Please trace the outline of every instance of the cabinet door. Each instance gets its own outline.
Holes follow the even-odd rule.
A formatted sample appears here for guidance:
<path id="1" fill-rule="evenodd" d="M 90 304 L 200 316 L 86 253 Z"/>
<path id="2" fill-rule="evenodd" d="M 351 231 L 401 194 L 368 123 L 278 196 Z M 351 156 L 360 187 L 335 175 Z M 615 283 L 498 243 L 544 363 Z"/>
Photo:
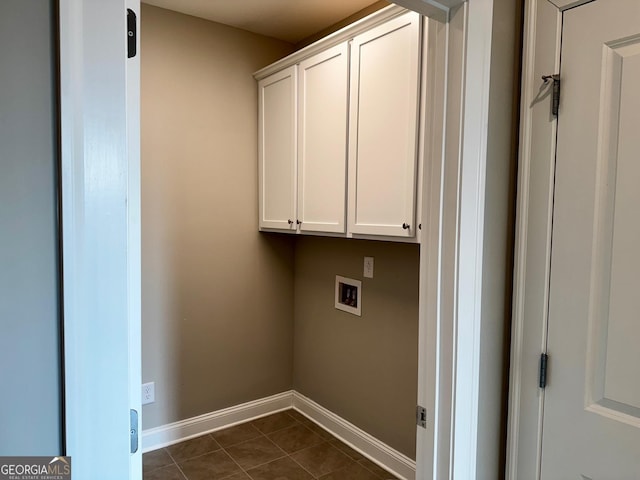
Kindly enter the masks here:
<path id="1" fill-rule="evenodd" d="M 268 77 L 259 82 L 259 227 L 267 229 L 281 229 L 295 231 L 296 208 L 295 210 L 296 191 L 296 65 Z"/>
<path id="2" fill-rule="evenodd" d="M 335 232 L 345 233 L 346 201 L 346 183 L 348 96 L 348 44 L 344 43 L 314 56 L 300 63 L 299 70 L 299 81 L 298 178 L 298 218 L 301 222 L 299 226 L 301 231 Z"/>
<path id="3" fill-rule="evenodd" d="M 415 236 L 415 202 L 416 190 L 419 69 L 420 50 L 420 18 L 418 14 L 410 12 L 354 38 L 351 50 L 351 96 L 349 150 L 349 230 L 353 233 L 411 237 Z"/>

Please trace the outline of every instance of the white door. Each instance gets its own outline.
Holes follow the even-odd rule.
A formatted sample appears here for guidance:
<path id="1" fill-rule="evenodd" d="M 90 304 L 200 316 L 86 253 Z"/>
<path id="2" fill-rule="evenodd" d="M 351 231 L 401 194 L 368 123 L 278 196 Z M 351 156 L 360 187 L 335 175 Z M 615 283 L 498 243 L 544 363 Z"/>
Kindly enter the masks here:
<path id="1" fill-rule="evenodd" d="M 549 365 L 542 430 L 541 479 L 628 480 L 640 478 L 640 86 L 640 0 L 598 0 L 564 12 L 561 57 L 562 91 L 559 116 L 550 282 L 548 343 Z"/>
<path id="2" fill-rule="evenodd" d="M 296 231 L 296 191 L 297 187 L 296 156 L 297 147 L 296 143 L 297 93 L 296 66 L 294 65 L 261 80 L 258 85 L 259 91 L 259 228 Z"/>
<path id="3" fill-rule="evenodd" d="M 415 204 L 416 184 L 419 70 L 420 46 L 420 16 L 414 12 L 410 12 L 354 38 L 351 49 L 351 65 L 349 155 L 349 231 L 358 234 L 371 234 L 410 237 L 415 236 Z"/>
<path id="4" fill-rule="evenodd" d="M 348 43 L 342 43 L 301 62 L 299 68 L 298 189 L 298 219 L 300 231 L 312 231 L 345 233 L 346 191 L 348 77 Z"/>

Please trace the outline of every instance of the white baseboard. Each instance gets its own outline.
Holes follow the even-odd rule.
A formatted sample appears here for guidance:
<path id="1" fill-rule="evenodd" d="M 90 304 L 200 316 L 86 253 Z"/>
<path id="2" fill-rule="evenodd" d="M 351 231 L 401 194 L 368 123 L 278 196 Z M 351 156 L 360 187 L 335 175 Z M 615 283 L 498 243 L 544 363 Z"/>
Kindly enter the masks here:
<path id="1" fill-rule="evenodd" d="M 378 465 L 391 472 L 399 478 L 405 480 L 415 480 L 416 474 L 416 462 L 403 454 L 399 452 L 342 418 L 301 394 L 293 390 L 293 408 L 311 420 Z"/>
<path id="2" fill-rule="evenodd" d="M 391 472 L 402 480 L 415 480 L 416 470 L 416 462 L 303 395 L 295 391 L 289 391 L 170 424 L 142 431 L 142 449 L 144 453 L 168 446 L 192 438 L 229 427 L 281 411 L 293 408 L 381 467 Z"/>
<path id="3" fill-rule="evenodd" d="M 288 391 L 276 395 L 238 405 L 195 417 L 154 428 L 142 431 L 142 449 L 144 453 L 187 440 L 201 435 L 226 428 L 287 409 L 292 408 L 293 391 Z"/>

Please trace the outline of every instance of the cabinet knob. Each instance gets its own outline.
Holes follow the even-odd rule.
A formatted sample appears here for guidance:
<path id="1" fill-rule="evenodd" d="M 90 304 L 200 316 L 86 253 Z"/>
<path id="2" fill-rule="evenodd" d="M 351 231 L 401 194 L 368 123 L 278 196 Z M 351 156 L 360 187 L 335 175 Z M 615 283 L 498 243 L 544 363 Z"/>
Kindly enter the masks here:
<path id="1" fill-rule="evenodd" d="M 418 226 L 418 229 L 421 230 L 422 229 L 422 225 L 421 222 Z"/>
<path id="2" fill-rule="evenodd" d="M 288 224 L 291 225 L 293 224 L 293 221 L 290 219 L 288 219 Z"/>
<path id="3" fill-rule="evenodd" d="M 297 219 L 296 222 L 297 225 L 299 225 L 303 223 L 301 221 Z"/>
<path id="4" fill-rule="evenodd" d="M 406 230 L 410 229 L 410 225 L 406 223 L 403 223 L 402 228 Z"/>

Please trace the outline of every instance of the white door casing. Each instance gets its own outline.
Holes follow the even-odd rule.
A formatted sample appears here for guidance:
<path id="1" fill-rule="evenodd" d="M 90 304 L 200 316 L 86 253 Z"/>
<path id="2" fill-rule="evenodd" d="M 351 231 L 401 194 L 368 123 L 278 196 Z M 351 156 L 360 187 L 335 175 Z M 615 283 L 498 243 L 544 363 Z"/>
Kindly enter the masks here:
<path id="1" fill-rule="evenodd" d="M 551 234 L 556 126 L 556 118 L 551 115 L 550 104 L 551 84 L 542 82 L 542 76 L 559 72 L 562 13 L 547 0 L 528 0 L 525 5 L 523 67 L 521 93 L 521 117 L 518 173 L 513 305 L 512 321 L 506 478 L 513 480 L 524 478 L 539 478 L 539 454 L 544 390 L 538 388 L 538 367 L 540 355 L 546 347 L 546 332 Z"/>
<path id="2" fill-rule="evenodd" d="M 535 478 L 632 479 L 640 476 L 640 384 L 635 370 L 640 360 L 636 345 L 640 330 L 636 321 L 640 230 L 637 213 L 640 166 L 636 160 L 640 147 L 635 130 L 640 120 L 640 91 L 640 3 L 633 1 L 601 0 L 561 12 L 545 2 L 530 2 L 527 25 L 529 30 L 524 85 L 523 108 L 528 108 L 524 118 L 520 202 L 512 360 L 511 413 L 507 478 L 522 478 L 535 472 Z M 552 63 L 560 51 L 560 28 L 549 39 L 549 23 L 562 26 L 561 102 L 557 126 L 557 155 L 553 172 L 554 122 L 549 120 L 549 103 L 532 98 L 539 65 Z M 547 389 L 537 390 L 536 354 L 546 348 L 550 356 Z M 541 35 L 532 32 L 539 26 Z"/>
<path id="3" fill-rule="evenodd" d="M 466 87 L 464 79 L 482 77 L 493 68 L 486 56 L 467 58 L 466 43 L 474 46 L 474 52 L 491 50 L 490 28 L 494 21 L 490 15 L 480 15 L 484 11 L 491 11 L 493 0 L 474 0 L 470 9 L 465 1 L 463 8 L 446 13 L 454 19 L 456 24 L 447 35 L 450 39 L 447 61 L 449 74 L 447 81 L 447 106 L 444 162 L 447 171 L 442 174 L 443 193 L 436 208 L 443 216 L 434 223 L 434 234 L 440 238 L 434 242 L 434 248 L 438 251 L 429 266 L 437 278 L 431 286 L 431 292 L 438 305 L 434 314 L 428 321 L 438 337 L 435 363 L 428 365 L 426 369 L 433 372 L 435 382 L 429 389 L 436 398 L 433 410 L 435 443 L 434 452 L 441 459 L 442 473 L 447 477 L 451 475 L 449 468 L 453 454 L 449 440 L 453 418 L 457 414 L 451 412 L 451 399 L 454 395 L 450 388 L 450 381 L 455 375 L 455 353 L 451 349 L 456 333 L 455 328 L 456 320 L 455 303 L 459 294 L 470 300 L 479 298 L 482 289 L 463 285 L 460 293 L 456 289 L 456 271 L 458 263 L 479 265 L 472 253 L 459 260 L 456 243 L 458 235 L 459 169 L 462 163 L 483 166 L 486 151 L 477 152 L 475 141 L 461 145 L 461 116 L 465 106 L 473 106 L 474 102 L 487 100 L 489 96 L 489 85 L 470 82 Z M 105 78 L 119 82 L 118 68 L 109 75 L 98 67 L 95 71 L 106 75 L 83 80 L 83 47 L 90 49 L 95 63 L 99 64 L 109 57 L 109 42 L 105 42 L 104 28 L 114 24 L 108 12 L 116 6 L 85 1 L 84 13 L 79 0 L 61 1 L 63 8 L 72 5 L 64 16 L 61 43 L 63 81 L 62 87 L 74 102 L 63 99 L 63 113 L 74 127 L 63 132 L 63 149 L 70 149 L 71 158 L 79 159 L 66 172 L 69 181 L 84 174 L 82 159 L 84 152 L 83 128 L 90 125 L 92 116 L 98 112 L 89 109 L 83 123 L 84 108 L 82 100 L 86 97 L 93 101 L 106 102 L 101 96 L 92 99 L 83 88 L 83 81 L 88 87 L 93 83 L 106 85 Z M 99 452 L 101 460 L 108 457 L 111 452 L 105 443 L 114 440 L 103 433 L 101 447 L 90 442 L 84 446 L 88 453 L 82 464 L 93 467 Z M 82 368 L 86 376 L 92 373 L 108 373 L 107 377 L 121 368 L 121 357 L 116 357 L 116 361 L 108 365 L 87 365 Z M 83 182 L 81 178 L 77 186 L 78 199 L 69 191 L 70 210 L 83 214 L 85 199 L 90 204 L 92 199 L 83 197 Z M 468 126 L 474 126 L 474 138 L 484 145 L 488 142 L 485 109 L 478 123 L 471 122 Z M 67 272 L 64 287 L 72 292 L 65 292 L 65 300 L 73 301 L 73 289 L 81 289 L 84 278 Z M 83 232 L 90 232 L 96 225 L 78 222 L 74 233 L 81 241 Z M 415 2 L 415 8 L 429 15 L 435 2 L 426 0 Z M 418 454 L 418 468 L 431 461 L 431 451 L 420 450 Z M 93 343 L 85 343 L 82 351 L 78 352 L 78 359 L 91 358 Z M 475 451 L 456 452 L 457 461 L 464 462 L 464 458 L 475 458 Z M 86 46 L 84 36 L 92 38 L 98 45 L 97 36 L 105 43 L 103 51 L 90 43 Z M 468 193 L 482 199 L 484 195 L 483 185 L 478 185 Z M 485 220 L 470 212 L 463 218 L 462 223 L 478 220 L 481 224 Z M 85 332 L 74 338 L 72 332 L 68 332 L 68 340 L 79 346 Z M 94 249 L 81 257 L 88 259 L 105 253 Z M 92 421 L 93 408 L 76 413 Z M 102 473 L 97 473 L 93 469 L 81 478 L 101 478 Z M 121 248 L 119 255 L 112 255 L 112 259 L 127 259 L 127 251 Z M 110 477 L 126 478 L 126 474 L 113 470 L 107 473 Z M 469 319 L 472 325 L 485 324 L 477 315 Z M 105 412 L 116 407 L 103 399 L 97 405 L 108 407 Z M 79 388 L 76 379 L 70 378 L 67 388 Z M 465 377 L 477 377 L 477 369 L 465 371 Z M 100 398 L 98 389 L 87 401 Z M 119 321 L 111 326 L 119 331 L 123 328 Z M 116 424 L 110 426 L 108 433 L 118 429 Z M 446 0 L 447 6 L 460 3 Z M 93 428 L 93 422 L 83 426 L 88 429 Z M 86 313 L 92 310 L 79 305 Z M 123 437 L 117 437 L 115 443 L 120 443 Z M 115 460 L 122 452 L 117 449 L 116 453 Z M 108 313 L 100 312 L 100 319 Z M 422 469 L 423 478 L 429 478 Z M 104 112 L 111 111 L 107 104 Z M 68 243 L 64 248 L 73 249 Z M 106 336 L 103 340 L 108 341 L 110 337 Z M 65 80 L 64 75 L 72 75 Z M 462 419 L 455 424 L 464 423 Z M 110 165 L 107 171 L 115 167 Z M 476 256 L 481 255 L 476 249 Z M 99 349 L 104 347 L 97 343 Z"/>
<path id="4" fill-rule="evenodd" d="M 141 479 L 141 450 L 131 455 L 130 408 L 140 412 L 141 357 L 140 336 L 140 274 L 139 91 L 139 58 L 127 59 L 127 6 L 139 14 L 139 2 L 135 0 L 108 2 L 73 0 L 61 0 L 60 5 L 60 73 L 63 253 L 65 394 L 66 453 L 72 457 L 73 477 L 77 479 Z"/>

